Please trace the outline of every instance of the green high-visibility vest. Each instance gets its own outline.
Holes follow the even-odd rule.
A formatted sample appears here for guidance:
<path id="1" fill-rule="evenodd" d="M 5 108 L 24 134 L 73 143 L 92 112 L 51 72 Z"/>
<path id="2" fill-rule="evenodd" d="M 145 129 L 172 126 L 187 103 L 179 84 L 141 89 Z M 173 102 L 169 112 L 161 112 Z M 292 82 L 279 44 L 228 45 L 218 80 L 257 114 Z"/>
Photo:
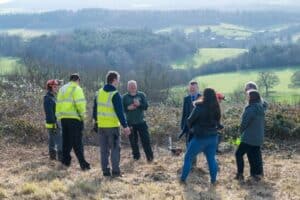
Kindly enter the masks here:
<path id="1" fill-rule="evenodd" d="M 97 119 L 98 127 L 101 128 L 111 128 L 120 127 L 120 123 L 118 118 L 115 112 L 112 101 L 113 96 L 118 92 L 116 91 L 108 92 L 104 90 L 101 88 L 98 93 L 97 102 Z"/>
<path id="2" fill-rule="evenodd" d="M 86 100 L 82 89 L 77 83 L 73 82 L 68 83 L 62 87 L 60 89 L 57 96 L 56 109 L 56 116 L 58 120 L 65 119 L 76 119 L 82 121 L 85 119 L 86 115 Z"/>

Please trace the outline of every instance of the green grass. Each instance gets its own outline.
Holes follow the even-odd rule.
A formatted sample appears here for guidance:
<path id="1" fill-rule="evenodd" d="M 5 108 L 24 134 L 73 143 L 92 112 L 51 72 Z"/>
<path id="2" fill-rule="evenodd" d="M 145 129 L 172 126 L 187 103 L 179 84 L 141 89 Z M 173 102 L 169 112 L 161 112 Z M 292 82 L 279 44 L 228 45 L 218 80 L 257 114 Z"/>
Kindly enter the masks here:
<path id="1" fill-rule="evenodd" d="M 290 78 L 295 71 L 297 71 L 296 67 L 288 67 L 283 69 L 269 70 L 258 70 L 246 71 L 227 73 L 216 74 L 201 76 L 195 78 L 200 85 L 200 90 L 203 90 L 204 87 L 210 87 L 225 94 L 230 94 L 236 89 L 242 86 L 249 81 L 257 81 L 258 72 L 263 71 L 272 71 L 276 73 L 280 80 L 280 84 L 276 86 L 270 90 L 275 91 L 271 96 L 271 99 L 281 102 L 290 102 L 296 99 L 300 100 L 300 94 L 299 89 L 293 88 L 289 88 L 288 86 L 290 83 Z M 181 91 L 184 91 L 184 87 L 177 87 L 173 90 Z M 265 91 L 261 88 L 263 93 Z"/>
<path id="2" fill-rule="evenodd" d="M 205 64 L 215 61 L 221 60 L 226 58 L 235 57 L 247 51 L 248 50 L 243 49 L 233 48 L 201 48 L 203 49 L 199 49 L 195 55 L 178 61 L 173 64 L 173 68 L 184 68 L 192 66 L 199 67 L 200 67 Z"/>
<path id="3" fill-rule="evenodd" d="M 17 71 L 22 69 L 22 66 L 18 63 L 18 59 L 17 58 L 5 57 L 0 57 L 0 75 L 6 75 L 11 74 Z"/>

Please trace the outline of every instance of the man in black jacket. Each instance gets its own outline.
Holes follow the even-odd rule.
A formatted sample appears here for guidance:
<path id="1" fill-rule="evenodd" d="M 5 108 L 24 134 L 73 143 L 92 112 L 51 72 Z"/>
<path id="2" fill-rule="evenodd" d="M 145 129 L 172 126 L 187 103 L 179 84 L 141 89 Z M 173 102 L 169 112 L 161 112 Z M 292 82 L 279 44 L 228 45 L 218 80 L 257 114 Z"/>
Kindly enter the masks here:
<path id="1" fill-rule="evenodd" d="M 46 123 L 45 125 L 48 131 L 48 140 L 49 156 L 51 160 L 56 160 L 56 156 L 58 156 L 58 160 L 62 160 L 62 141 L 61 128 L 60 128 L 55 115 L 56 99 L 56 95 L 58 91 L 59 84 L 59 80 L 48 80 L 46 85 L 47 89 L 47 93 L 44 97 L 44 110 L 46 118 Z"/>
<path id="2" fill-rule="evenodd" d="M 185 97 L 184 98 L 182 115 L 181 122 L 181 127 L 182 133 L 184 133 L 186 137 L 186 144 L 188 147 L 188 144 L 191 140 L 193 136 L 190 132 L 189 134 L 189 129 L 188 127 L 187 120 L 191 113 L 194 107 L 193 102 L 197 100 L 201 95 L 199 91 L 198 83 L 195 81 L 190 81 L 188 87 L 189 95 Z M 196 158 L 193 162 L 193 166 L 195 166 L 197 161 Z"/>
<path id="3" fill-rule="evenodd" d="M 199 91 L 198 84 L 196 81 L 190 81 L 188 86 L 189 96 L 188 94 L 185 98 L 184 96 L 183 107 L 181 122 L 181 129 L 184 134 L 185 132 L 186 140 L 187 145 L 188 143 L 191 139 L 192 139 L 193 135 L 189 134 L 189 130 L 187 122 L 187 120 L 192 111 L 194 107 L 193 102 L 198 99 L 201 95 Z"/>

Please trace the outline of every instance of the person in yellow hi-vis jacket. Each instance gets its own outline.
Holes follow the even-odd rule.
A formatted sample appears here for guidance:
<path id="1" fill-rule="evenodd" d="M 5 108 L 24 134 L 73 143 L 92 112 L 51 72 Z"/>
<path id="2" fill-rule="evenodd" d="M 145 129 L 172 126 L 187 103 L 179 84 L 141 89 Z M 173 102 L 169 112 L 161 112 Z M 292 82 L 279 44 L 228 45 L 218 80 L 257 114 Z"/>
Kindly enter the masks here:
<path id="1" fill-rule="evenodd" d="M 106 76 L 106 85 L 98 91 L 94 104 L 93 113 L 93 117 L 96 123 L 96 127 L 98 127 L 98 131 L 100 138 L 100 143 L 101 165 L 103 176 L 108 176 L 117 177 L 121 176 L 121 173 L 119 165 L 120 163 L 120 153 L 121 149 L 120 144 L 120 124 L 124 129 L 124 133 L 127 137 L 130 133 L 130 129 L 128 126 L 124 113 L 121 97 L 117 89 L 120 80 L 120 76 L 118 72 L 114 71 L 109 71 Z M 110 157 L 112 169 L 110 169 L 109 162 L 109 157 Z"/>
<path id="2" fill-rule="evenodd" d="M 66 166 L 70 166 L 71 162 L 71 158 L 70 153 L 73 147 L 76 156 L 80 164 L 82 170 L 90 170 L 90 164 L 85 160 L 84 155 L 84 150 L 82 140 L 82 132 L 84 128 L 84 121 L 86 114 L 86 100 L 82 89 L 79 85 L 80 81 L 80 78 L 78 74 L 72 74 L 70 77 L 70 82 L 61 87 L 57 95 L 56 112 L 57 119 L 61 121 L 62 126 L 63 150 L 63 155 L 62 164 Z"/>

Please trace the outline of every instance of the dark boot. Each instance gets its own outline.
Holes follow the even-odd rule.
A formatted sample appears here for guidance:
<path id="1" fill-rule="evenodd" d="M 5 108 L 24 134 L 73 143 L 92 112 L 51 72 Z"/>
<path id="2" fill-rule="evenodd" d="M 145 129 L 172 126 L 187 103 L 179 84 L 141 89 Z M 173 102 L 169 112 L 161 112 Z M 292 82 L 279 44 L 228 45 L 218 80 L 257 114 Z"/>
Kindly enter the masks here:
<path id="1" fill-rule="evenodd" d="M 56 151 L 54 150 L 50 150 L 49 153 L 50 160 L 56 160 Z"/>
<path id="2" fill-rule="evenodd" d="M 58 159 L 61 163 L 63 160 L 63 153 L 60 151 L 57 152 L 58 158 Z"/>
<path id="3" fill-rule="evenodd" d="M 235 180 L 242 181 L 244 180 L 244 178 L 243 174 L 238 174 L 240 173 L 236 174 L 235 179 Z"/>
<path id="4" fill-rule="evenodd" d="M 85 163 L 80 164 L 81 169 L 84 171 L 90 170 L 91 168 L 90 169 L 90 164 L 87 162 L 83 162 Z"/>

